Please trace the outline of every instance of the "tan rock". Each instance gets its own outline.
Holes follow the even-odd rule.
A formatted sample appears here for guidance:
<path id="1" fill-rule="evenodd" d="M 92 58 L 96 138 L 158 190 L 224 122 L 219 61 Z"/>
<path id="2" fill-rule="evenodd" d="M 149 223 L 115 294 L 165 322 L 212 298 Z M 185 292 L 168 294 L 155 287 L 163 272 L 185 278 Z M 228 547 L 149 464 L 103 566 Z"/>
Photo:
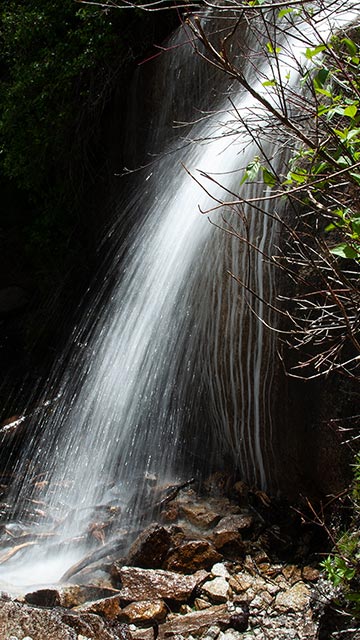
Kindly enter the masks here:
<path id="1" fill-rule="evenodd" d="M 32 607 L 18 602 L 8 601 L 0 602 L 0 638 L 5 639 L 11 636 L 22 638 L 28 636 L 35 640 L 73 640 L 77 640 L 77 633 L 62 621 L 59 611 L 50 610 Z"/>
<path id="2" fill-rule="evenodd" d="M 133 567 L 122 567 L 120 571 L 120 577 L 122 584 L 122 588 L 120 594 L 121 599 L 129 602 L 145 600 L 160 599 L 165 598 L 185 602 L 189 599 L 194 589 L 205 581 L 208 576 L 207 572 L 203 571 L 199 571 L 192 575 L 183 575 L 170 571 L 137 568 Z"/>
<path id="3" fill-rule="evenodd" d="M 60 606 L 67 608 L 75 607 L 91 601 L 101 600 L 101 599 L 114 596 L 119 594 L 119 590 L 108 588 L 99 587 L 91 585 L 66 585 L 59 590 L 59 602 Z"/>
<path id="4" fill-rule="evenodd" d="M 98 600 L 91 602 L 86 603 L 75 608 L 76 611 L 83 613 L 92 613 L 97 614 L 109 619 L 113 619 L 117 617 L 122 612 L 121 603 L 121 596 L 116 595 L 111 597 Z"/>
<path id="5" fill-rule="evenodd" d="M 219 603 L 226 602 L 229 596 L 229 585 L 227 581 L 224 577 L 217 577 L 212 580 L 208 581 L 204 583 L 201 589 L 201 593 L 207 597 L 211 602 L 215 603 Z"/>
<path id="6" fill-rule="evenodd" d="M 287 590 L 277 594 L 275 601 L 275 608 L 281 612 L 306 610 L 309 606 L 310 600 L 310 588 L 302 582 L 298 582 Z"/>
<path id="7" fill-rule="evenodd" d="M 226 604 L 222 605 L 216 605 L 201 611 L 197 611 L 184 615 L 176 615 L 159 627 L 159 640 L 179 635 L 187 636 L 191 634 L 197 636 L 208 630 L 211 626 L 216 625 L 222 628 L 229 626 L 230 621 L 230 617 Z"/>
<path id="8" fill-rule="evenodd" d="M 186 518 L 190 523 L 199 528 L 203 529 L 207 529 L 215 525 L 221 518 L 221 514 L 213 511 L 209 508 L 208 504 L 184 503 L 181 506 L 181 512 L 182 516 Z"/>
<path id="9" fill-rule="evenodd" d="M 214 547 L 211 543 L 206 540 L 195 540 L 193 541 L 185 542 L 170 552 L 164 564 L 164 567 L 169 570 L 187 573 L 192 573 L 200 569 L 210 569 L 213 565 L 221 560 L 222 556 Z"/>
<path id="10" fill-rule="evenodd" d="M 79 614 L 73 610 L 67 610 L 62 616 L 62 621 L 72 628 L 76 633 L 93 640 L 116 640 L 120 637 L 124 640 L 131 640 L 128 625 L 112 620 L 110 629 L 107 621 L 98 615 L 90 613 Z M 41 639 L 43 640 L 47 640 L 47 636 Z"/>
<path id="11" fill-rule="evenodd" d="M 154 630 L 151 626 L 151 628 L 147 628 L 143 629 L 139 628 L 135 629 L 131 628 L 130 630 L 131 636 L 131 640 L 154 640 Z"/>
<path id="12" fill-rule="evenodd" d="M 301 569 L 295 565 L 288 565 L 283 568 L 282 573 L 286 581 L 290 583 L 292 585 L 301 580 Z"/>
<path id="13" fill-rule="evenodd" d="M 196 598 L 194 602 L 195 609 L 198 610 L 203 610 L 208 608 L 212 606 L 211 605 L 209 601 L 202 598 Z"/>
<path id="14" fill-rule="evenodd" d="M 307 581 L 314 582 L 318 580 L 320 575 L 320 573 L 317 569 L 310 566 L 304 566 L 302 570 L 302 579 Z"/>
<path id="15" fill-rule="evenodd" d="M 165 620 L 168 610 L 163 600 L 153 600 L 151 601 L 147 600 L 143 601 L 134 602 L 126 606 L 121 612 L 120 619 L 132 624 L 148 623 L 152 621 L 160 621 Z"/>

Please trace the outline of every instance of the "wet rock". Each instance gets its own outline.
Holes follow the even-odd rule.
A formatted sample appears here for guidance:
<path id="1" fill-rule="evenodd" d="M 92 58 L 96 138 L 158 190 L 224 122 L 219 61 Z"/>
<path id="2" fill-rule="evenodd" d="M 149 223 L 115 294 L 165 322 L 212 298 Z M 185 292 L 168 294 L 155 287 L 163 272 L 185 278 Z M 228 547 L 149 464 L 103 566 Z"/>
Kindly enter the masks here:
<path id="1" fill-rule="evenodd" d="M 111 597 L 93 601 L 76 607 L 76 611 L 84 613 L 93 613 L 102 616 L 106 618 L 113 619 L 117 617 L 121 612 L 121 603 L 120 596 L 113 596 Z"/>
<path id="2" fill-rule="evenodd" d="M 230 619 L 230 615 L 226 605 L 215 605 L 203 611 L 198 611 L 183 615 L 175 615 L 168 621 L 159 627 L 159 640 L 180 635 L 187 637 L 191 634 L 195 636 L 198 636 L 205 632 L 211 627 L 215 625 L 223 629 L 229 626 Z"/>
<path id="3" fill-rule="evenodd" d="M 163 600 L 154 600 L 148 601 L 140 601 L 129 604 L 121 611 L 121 620 L 134 624 L 146 624 L 155 621 L 163 621 L 166 617 L 168 610 Z"/>
<path id="4" fill-rule="evenodd" d="M 93 601 L 100 600 L 104 598 L 111 597 L 119 594 L 119 590 L 91 585 L 71 585 L 62 587 L 59 591 L 59 605 L 65 608 L 71 608 Z"/>
<path id="5" fill-rule="evenodd" d="M 216 549 L 228 557 L 236 559 L 244 555 L 246 549 L 242 539 L 242 533 L 249 533 L 253 524 L 253 519 L 251 516 L 238 514 L 234 514 L 221 519 L 214 529 L 211 539 Z"/>
<path id="6" fill-rule="evenodd" d="M 187 573 L 192 573 L 200 569 L 210 569 L 213 565 L 221 560 L 222 556 L 214 547 L 211 543 L 206 540 L 193 540 L 182 544 L 169 553 L 163 567 L 169 570 Z"/>
<path id="7" fill-rule="evenodd" d="M 208 576 L 207 572 L 203 571 L 199 571 L 191 575 L 182 575 L 171 571 L 148 569 L 144 569 L 132 567 L 121 567 L 119 575 L 122 585 L 120 595 L 121 599 L 129 602 L 162 598 L 175 600 L 184 602 L 188 600 L 195 588 L 204 582 Z"/>
<path id="8" fill-rule="evenodd" d="M 145 568 L 152 568 L 154 569 L 161 568 L 171 544 L 171 535 L 167 529 L 158 525 L 152 525 L 142 532 L 131 546 L 125 561 L 126 566 L 135 566 Z"/>
<path id="9" fill-rule="evenodd" d="M 229 585 L 227 581 L 224 577 L 217 577 L 212 580 L 204 583 L 201 589 L 201 593 L 207 597 L 211 602 L 215 603 L 219 603 L 226 602 L 229 596 Z"/>
<path id="10" fill-rule="evenodd" d="M 60 596 L 59 592 L 55 589 L 41 589 L 34 592 L 28 593 L 23 597 L 26 603 L 44 607 L 54 607 L 60 605 Z"/>
<path id="11" fill-rule="evenodd" d="M 281 611 L 297 611 L 306 610 L 310 605 L 310 588 L 302 582 L 297 582 L 296 584 L 286 591 L 278 593 L 275 602 L 275 608 Z"/>
<path id="12" fill-rule="evenodd" d="M 198 528 L 203 529 L 207 529 L 214 526 L 221 518 L 221 514 L 215 512 L 210 509 L 207 503 L 203 504 L 195 503 L 181 503 L 181 513 L 190 523 Z"/>

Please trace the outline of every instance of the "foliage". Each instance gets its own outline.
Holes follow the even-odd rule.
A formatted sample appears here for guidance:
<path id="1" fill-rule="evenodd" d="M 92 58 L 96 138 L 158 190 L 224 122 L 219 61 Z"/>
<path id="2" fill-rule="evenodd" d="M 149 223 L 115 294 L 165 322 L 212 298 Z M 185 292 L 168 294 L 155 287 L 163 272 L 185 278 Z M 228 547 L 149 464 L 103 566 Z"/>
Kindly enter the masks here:
<path id="1" fill-rule="evenodd" d="M 86 276 L 91 263 L 90 250 L 101 223 L 98 218 L 94 224 L 91 211 L 93 184 L 102 180 L 101 170 L 106 161 L 103 139 L 104 112 L 117 87 L 127 85 L 129 74 L 137 58 L 143 55 L 156 37 L 168 29 L 169 20 L 159 25 L 151 17 L 127 12 L 109 12 L 101 8 L 69 0 L 54 2 L 50 0 L 3 0 L 0 9 L 0 188 L 4 205 L 0 216 L 1 242 L 7 242 L 6 253 L 11 254 L 11 237 L 17 236 L 17 259 L 34 292 L 35 306 L 47 304 L 46 300 L 73 274 L 68 291 Z"/>
<path id="2" fill-rule="evenodd" d="M 353 7 L 352 2 L 333 3 L 329 19 L 323 18 L 324 30 L 319 15 L 329 15 L 328 3 L 322 0 L 316 4 L 316 13 L 310 3 L 298 1 L 287 6 L 282 3 L 235 2 L 235 22 L 223 28 L 220 40 L 196 17 L 187 20 L 202 49 L 198 48 L 199 54 L 215 67 L 222 70 L 239 83 L 253 101 L 250 113 L 235 110 L 236 117 L 254 139 L 260 153 L 245 168 L 242 181 L 263 181 L 265 195 L 256 202 L 242 198 L 240 189 L 237 200 L 232 200 L 231 209 L 237 205 L 240 212 L 249 207 L 277 221 L 282 227 L 285 249 L 279 256 L 263 256 L 278 267 L 296 285 L 294 295 L 280 302 L 277 308 L 279 318 L 286 318 L 287 344 L 298 349 L 297 364 L 290 374 L 305 378 L 324 375 L 336 369 L 350 376 L 357 376 L 360 365 L 359 321 L 360 293 L 358 282 L 360 211 L 360 85 L 357 71 L 360 59 L 359 29 L 351 26 L 348 11 Z M 285 197 L 298 216 L 289 224 L 276 213 Z M 240 38 L 246 23 L 251 47 L 242 46 Z M 343 28 L 333 29 L 331 15 L 343 16 Z M 272 140 L 275 151 L 270 158 L 267 143 Z M 277 159 L 281 155 L 281 166 L 287 161 L 287 170 L 283 174 Z M 266 59 L 267 65 L 258 61 Z"/>
<path id="3" fill-rule="evenodd" d="M 322 566 L 328 578 L 335 587 L 341 587 L 343 597 L 345 598 L 347 611 L 360 619 L 360 511 L 360 455 L 357 455 L 354 467 L 354 478 L 352 490 L 352 501 L 353 515 L 351 524 L 336 543 L 334 553 L 330 555 L 322 562 Z"/>

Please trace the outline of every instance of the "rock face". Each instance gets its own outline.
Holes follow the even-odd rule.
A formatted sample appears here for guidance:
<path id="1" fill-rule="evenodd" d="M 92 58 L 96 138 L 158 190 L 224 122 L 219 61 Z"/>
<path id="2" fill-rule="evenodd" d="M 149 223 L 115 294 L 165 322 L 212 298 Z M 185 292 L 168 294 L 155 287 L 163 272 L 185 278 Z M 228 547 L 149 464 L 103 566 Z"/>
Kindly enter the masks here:
<path id="1" fill-rule="evenodd" d="M 192 573 L 200 569 L 210 569 L 213 564 L 221 560 L 222 556 L 208 540 L 196 540 L 184 543 L 169 553 L 164 565 L 166 569 L 187 573 Z"/>
<path id="2" fill-rule="evenodd" d="M 174 600 L 183 602 L 189 599 L 192 593 L 197 586 L 204 582 L 208 574 L 204 571 L 199 571 L 192 575 L 182 575 L 174 572 L 161 570 L 144 569 L 129 567 L 123 567 L 120 571 L 120 578 L 122 585 L 120 596 L 122 600 L 131 602 L 145 600 L 162 598 Z"/>

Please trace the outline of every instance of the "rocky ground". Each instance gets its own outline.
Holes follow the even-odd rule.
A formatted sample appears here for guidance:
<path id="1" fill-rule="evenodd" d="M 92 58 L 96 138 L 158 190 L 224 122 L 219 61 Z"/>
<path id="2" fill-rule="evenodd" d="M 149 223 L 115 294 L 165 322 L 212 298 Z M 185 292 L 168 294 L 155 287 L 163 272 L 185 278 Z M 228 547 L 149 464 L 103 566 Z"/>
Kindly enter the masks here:
<path id="1" fill-rule="evenodd" d="M 252 491 L 242 482 L 215 490 L 213 482 L 199 493 L 190 488 L 180 491 L 172 501 L 165 501 L 154 522 L 146 525 L 125 554 L 120 554 L 120 546 L 100 539 L 100 552 L 93 553 L 65 574 L 65 584 L 36 590 L 18 598 L 2 592 L 0 603 L 0 640 L 148 640 L 183 639 L 222 640 L 325 640 L 329 638 L 344 640 L 360 640 L 354 621 L 348 620 L 346 632 L 329 617 L 332 593 L 316 567 L 317 558 L 313 555 L 316 533 L 295 511 L 257 491 Z"/>

